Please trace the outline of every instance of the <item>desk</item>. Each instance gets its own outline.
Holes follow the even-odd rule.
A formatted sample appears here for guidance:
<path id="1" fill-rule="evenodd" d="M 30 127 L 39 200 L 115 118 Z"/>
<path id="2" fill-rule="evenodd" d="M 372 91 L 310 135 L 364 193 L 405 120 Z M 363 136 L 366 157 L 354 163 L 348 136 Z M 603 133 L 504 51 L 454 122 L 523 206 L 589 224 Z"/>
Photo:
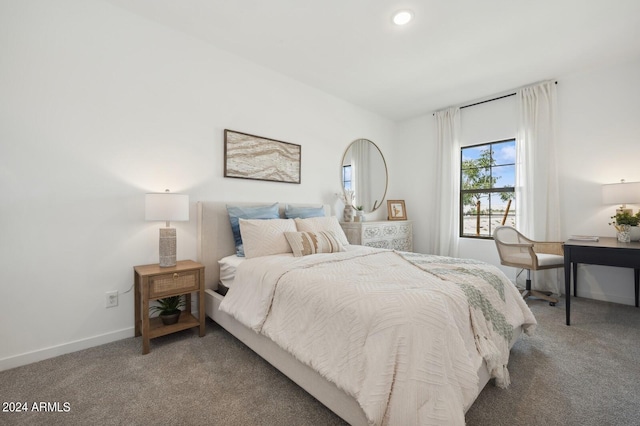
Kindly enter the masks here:
<path id="1" fill-rule="evenodd" d="M 640 257 L 640 242 L 620 243 L 616 238 L 606 237 L 599 237 L 599 241 L 585 241 L 569 240 L 564 243 L 565 284 L 566 314 L 566 324 L 570 326 L 570 286 L 571 270 L 573 270 L 574 296 L 577 297 L 577 264 L 580 263 L 609 266 L 632 268 L 634 269 L 635 292 L 635 307 L 639 306 Z M 573 268 L 569 268 L 572 264 Z"/>

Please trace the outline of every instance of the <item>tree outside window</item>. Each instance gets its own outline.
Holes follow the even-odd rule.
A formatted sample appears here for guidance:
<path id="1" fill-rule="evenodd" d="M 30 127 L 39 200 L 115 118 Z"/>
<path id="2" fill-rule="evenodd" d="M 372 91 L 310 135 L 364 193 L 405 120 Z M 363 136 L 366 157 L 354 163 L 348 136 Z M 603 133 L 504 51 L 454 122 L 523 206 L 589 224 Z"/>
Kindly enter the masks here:
<path id="1" fill-rule="evenodd" d="M 494 142 L 462 148 L 461 153 L 460 236 L 467 237 L 490 238 L 495 227 L 502 224 L 515 226 L 515 139 Z"/>

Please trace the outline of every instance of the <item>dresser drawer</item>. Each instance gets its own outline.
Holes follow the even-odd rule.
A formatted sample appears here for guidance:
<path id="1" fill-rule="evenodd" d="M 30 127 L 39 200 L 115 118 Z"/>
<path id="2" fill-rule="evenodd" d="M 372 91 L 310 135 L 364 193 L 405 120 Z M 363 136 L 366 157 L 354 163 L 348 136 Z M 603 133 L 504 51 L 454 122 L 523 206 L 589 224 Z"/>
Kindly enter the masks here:
<path id="1" fill-rule="evenodd" d="M 401 251 L 413 251 L 412 225 L 410 221 L 372 221 L 370 222 L 356 222 L 340 223 L 350 244 L 363 245 L 371 247 L 396 250 Z"/>
<path id="2" fill-rule="evenodd" d="M 183 293 L 191 291 L 198 291 L 200 287 L 198 270 L 190 271 L 170 273 L 159 275 L 149 277 L 149 298 L 161 298 L 176 293 Z"/>

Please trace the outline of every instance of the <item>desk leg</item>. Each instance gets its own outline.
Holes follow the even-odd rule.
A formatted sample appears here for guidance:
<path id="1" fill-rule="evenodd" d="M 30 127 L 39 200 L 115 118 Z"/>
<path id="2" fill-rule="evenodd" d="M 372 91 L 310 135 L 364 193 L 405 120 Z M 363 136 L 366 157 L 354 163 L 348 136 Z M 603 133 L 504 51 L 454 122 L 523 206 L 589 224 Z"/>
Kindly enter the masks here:
<path id="1" fill-rule="evenodd" d="M 574 297 L 578 297 L 577 292 L 577 270 L 578 264 L 575 262 L 574 261 L 572 268 L 573 266 L 573 295 Z"/>
<path id="2" fill-rule="evenodd" d="M 565 272 L 565 295 L 566 317 L 566 325 L 569 326 L 570 324 L 570 300 L 571 296 L 570 292 L 571 286 L 570 287 L 571 277 L 571 265 L 570 258 L 565 254 L 565 264 L 564 268 Z"/>
<path id="3" fill-rule="evenodd" d="M 640 274 L 640 269 L 636 268 L 634 270 L 635 291 L 635 307 L 639 307 L 639 294 Z"/>

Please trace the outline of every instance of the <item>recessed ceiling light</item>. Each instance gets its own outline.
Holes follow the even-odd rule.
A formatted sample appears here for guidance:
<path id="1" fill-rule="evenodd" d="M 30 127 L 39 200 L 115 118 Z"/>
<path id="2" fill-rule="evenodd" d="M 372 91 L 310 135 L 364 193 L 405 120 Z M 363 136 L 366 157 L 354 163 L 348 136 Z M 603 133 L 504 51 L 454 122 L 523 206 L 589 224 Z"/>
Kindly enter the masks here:
<path id="1" fill-rule="evenodd" d="M 393 21 L 395 24 L 400 26 L 405 25 L 411 21 L 413 17 L 413 13 L 407 10 L 402 10 L 397 12 L 396 12 L 393 17 Z"/>

